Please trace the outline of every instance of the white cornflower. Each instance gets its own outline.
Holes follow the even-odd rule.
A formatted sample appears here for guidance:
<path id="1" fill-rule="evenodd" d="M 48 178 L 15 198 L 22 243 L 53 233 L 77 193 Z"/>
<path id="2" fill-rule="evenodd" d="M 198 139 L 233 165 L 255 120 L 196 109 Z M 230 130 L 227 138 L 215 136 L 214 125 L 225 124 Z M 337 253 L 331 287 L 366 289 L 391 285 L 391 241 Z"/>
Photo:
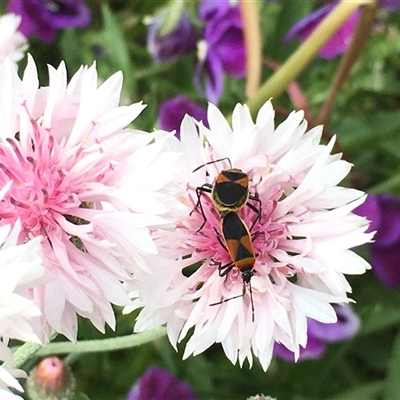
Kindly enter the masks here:
<path id="1" fill-rule="evenodd" d="M 232 129 L 217 107 L 210 105 L 208 112 L 209 129 L 186 116 L 181 127 L 181 140 L 170 138 L 170 148 L 183 153 L 185 171 L 178 178 L 184 192 L 180 198 L 187 206 L 187 212 L 176 221 L 177 230 L 172 234 L 157 233 L 159 244 L 176 252 L 178 260 L 161 266 L 155 263 L 147 277 L 132 287 L 132 296 L 137 298 L 133 307 L 144 307 L 139 315 L 135 329 L 141 331 L 166 323 L 171 344 L 175 345 L 193 330 L 186 346 L 183 358 L 201 353 L 214 343 L 221 343 L 228 358 L 234 363 L 238 360 L 241 366 L 246 358 L 252 365 L 253 355 L 258 358 L 263 368 L 267 369 L 272 356 L 274 342 L 281 343 L 298 357 L 300 347 L 307 344 L 307 317 L 325 323 L 335 322 L 336 314 L 331 304 L 348 302 L 347 294 L 351 289 L 343 274 L 362 274 L 371 266 L 350 249 L 371 240 L 372 235 L 365 233 L 368 226 L 367 220 L 353 214 L 352 210 L 365 200 L 363 192 L 338 186 L 352 168 L 339 154 L 331 155 L 335 137 L 326 145 L 320 144 L 322 127 L 317 127 L 306 132 L 307 124 L 303 119 L 303 112 L 293 112 L 280 126 L 274 127 L 274 109 L 268 101 L 261 109 L 254 123 L 246 106 L 238 105 L 233 112 Z M 238 267 L 222 268 L 232 262 L 232 255 L 227 250 L 237 249 L 238 241 L 224 242 L 220 224 L 222 216 L 211 200 L 211 194 L 202 191 L 200 198 L 204 215 L 196 205 L 199 201 L 195 189 L 205 184 L 214 185 L 219 172 L 232 168 L 240 169 L 250 177 L 249 192 L 256 200 L 247 200 L 255 209 L 260 208 L 260 218 L 251 207 L 245 206 L 237 212 L 250 231 L 249 236 L 243 227 L 243 237 L 252 243 L 253 262 L 250 256 L 250 275 L 245 276 Z M 209 164 L 193 172 L 198 166 Z M 254 303 L 254 322 L 252 309 Z"/>
<path id="2" fill-rule="evenodd" d="M 24 54 L 28 47 L 27 40 L 25 36 L 18 30 L 18 28 L 21 22 L 21 17 L 17 15 L 13 14 L 7 14 L 0 17 L 0 63 L 4 61 L 7 57 L 11 59 L 14 63 L 18 61 L 23 58 Z"/>

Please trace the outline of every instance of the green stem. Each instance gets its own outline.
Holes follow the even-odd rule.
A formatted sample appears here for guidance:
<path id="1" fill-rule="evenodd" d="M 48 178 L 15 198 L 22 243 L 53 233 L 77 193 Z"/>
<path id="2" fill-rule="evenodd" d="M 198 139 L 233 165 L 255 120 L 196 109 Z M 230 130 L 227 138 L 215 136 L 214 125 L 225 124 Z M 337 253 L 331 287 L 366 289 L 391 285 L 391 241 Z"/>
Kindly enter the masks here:
<path id="1" fill-rule="evenodd" d="M 137 70 L 133 73 L 133 79 L 138 80 L 150 77 L 154 75 L 160 74 L 166 72 L 172 68 L 173 64 L 174 63 L 165 63 L 161 65 L 156 65 L 149 67 L 145 69 Z"/>
<path id="2" fill-rule="evenodd" d="M 56 354 L 75 353 L 88 353 L 110 351 L 134 347 L 151 342 L 165 335 L 166 331 L 166 327 L 159 327 L 142 333 L 138 333 L 119 337 L 95 340 L 80 341 L 76 343 L 66 342 L 57 342 L 49 344 L 37 352 L 36 355 L 42 357 Z"/>
<path id="3" fill-rule="evenodd" d="M 264 83 L 252 98 L 248 100 L 247 104 L 253 116 L 254 117 L 265 101 L 272 97 L 277 97 L 286 90 L 288 84 L 297 78 L 297 77 L 314 58 L 319 51 L 351 15 L 360 5 L 374 3 L 376 0 L 366 0 L 348 1 L 342 0 L 320 25 L 316 29 L 310 36 L 288 60 L 283 64 L 281 68 Z"/>

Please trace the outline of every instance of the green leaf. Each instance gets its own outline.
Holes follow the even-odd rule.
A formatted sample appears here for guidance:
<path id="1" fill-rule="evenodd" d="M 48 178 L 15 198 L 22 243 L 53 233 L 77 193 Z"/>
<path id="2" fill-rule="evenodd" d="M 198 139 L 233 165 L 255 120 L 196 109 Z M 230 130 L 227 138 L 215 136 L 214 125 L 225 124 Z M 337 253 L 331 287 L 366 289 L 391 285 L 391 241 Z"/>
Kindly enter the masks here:
<path id="1" fill-rule="evenodd" d="M 388 363 L 388 371 L 386 379 L 385 388 L 385 393 L 384 400 L 398 400 L 400 392 L 400 332 L 399 330 L 396 337 L 394 342 L 391 356 Z"/>
<path id="2" fill-rule="evenodd" d="M 358 335 L 365 335 L 374 333 L 382 331 L 392 327 L 400 325 L 400 311 L 398 308 L 394 308 L 377 306 L 363 323 L 362 327 Z"/>
<path id="3" fill-rule="evenodd" d="M 337 133 L 340 138 L 342 146 L 346 148 L 350 148 L 354 147 L 359 149 L 361 145 L 367 142 L 376 145 L 377 140 L 391 136 L 393 132 L 398 132 L 400 129 L 400 114 L 397 109 L 394 111 L 385 111 L 372 114 L 367 114 L 348 117 L 343 119 L 343 122 L 335 128 L 335 133 Z"/>
<path id="4" fill-rule="evenodd" d="M 111 11 L 107 3 L 103 3 L 101 9 L 103 18 L 105 34 L 108 44 L 108 49 L 111 55 L 111 58 L 117 68 L 121 70 L 126 78 L 133 76 L 129 54 L 128 47 L 118 21 Z M 133 92 L 133 79 L 125 79 L 125 85 L 132 86 L 127 88 Z M 133 93 L 131 97 L 134 97 Z"/>
<path id="5" fill-rule="evenodd" d="M 25 343 L 21 346 L 15 349 L 15 352 L 13 349 L 15 365 L 17 367 L 21 367 L 28 360 L 36 353 L 42 349 L 43 349 L 42 345 L 36 343 L 28 342 L 29 343 Z M 54 331 L 52 331 L 50 338 L 50 340 L 53 340 L 59 334 Z M 7 366 L 7 362 L 2 365 Z"/>
<path id="6" fill-rule="evenodd" d="M 377 381 L 375 382 L 365 383 L 363 384 L 341 393 L 340 395 L 332 397 L 326 400 L 376 400 L 378 394 L 380 394 L 384 389 L 385 385 L 385 381 Z"/>
<path id="7" fill-rule="evenodd" d="M 85 394 L 81 392 L 77 392 L 79 393 L 75 393 L 75 395 L 73 399 L 71 400 L 90 400 L 90 398 Z"/>
<path id="8" fill-rule="evenodd" d="M 400 189 L 400 170 L 399 170 L 395 172 L 394 171 L 393 176 L 392 176 L 379 183 L 371 188 L 370 188 L 369 192 L 372 193 L 378 194 L 380 193 L 393 192 Z"/>
<path id="9" fill-rule="evenodd" d="M 80 66 L 83 62 L 83 49 L 88 50 L 84 47 L 84 43 L 82 37 L 82 33 L 76 30 L 72 29 L 67 29 L 61 32 L 60 39 L 60 45 L 62 57 L 68 67 L 72 71 L 76 71 Z"/>

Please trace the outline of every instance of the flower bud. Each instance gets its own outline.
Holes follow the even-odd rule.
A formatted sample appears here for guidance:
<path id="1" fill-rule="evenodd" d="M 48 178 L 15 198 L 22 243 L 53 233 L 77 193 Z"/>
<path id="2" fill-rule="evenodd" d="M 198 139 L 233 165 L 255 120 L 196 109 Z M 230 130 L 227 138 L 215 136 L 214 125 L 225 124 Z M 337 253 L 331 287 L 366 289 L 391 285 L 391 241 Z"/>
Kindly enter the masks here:
<path id="1" fill-rule="evenodd" d="M 75 379 L 72 374 L 70 369 L 63 361 L 56 357 L 50 357 L 41 361 L 30 373 L 27 384 L 27 392 L 31 400 L 71 400 L 74 398 L 75 390 Z"/>

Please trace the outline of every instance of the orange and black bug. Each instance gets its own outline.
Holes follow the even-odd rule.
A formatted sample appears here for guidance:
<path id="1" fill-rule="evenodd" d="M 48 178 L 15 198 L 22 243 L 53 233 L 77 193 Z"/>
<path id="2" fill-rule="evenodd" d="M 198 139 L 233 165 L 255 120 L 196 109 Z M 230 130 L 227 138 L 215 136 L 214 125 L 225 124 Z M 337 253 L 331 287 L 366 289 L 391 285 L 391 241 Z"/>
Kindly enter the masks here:
<path id="1" fill-rule="evenodd" d="M 249 187 L 249 176 L 241 170 L 236 168 L 232 168 L 231 162 L 229 158 L 225 157 L 217 160 L 211 161 L 200 166 L 193 171 L 193 173 L 207 165 L 227 160 L 230 165 L 229 169 L 223 170 L 219 173 L 213 185 L 208 182 L 196 188 L 197 201 L 195 209 L 199 208 L 203 218 L 203 222 L 198 231 L 201 230 L 206 222 L 206 218 L 204 212 L 201 201 L 201 196 L 203 192 L 211 193 L 211 199 L 214 205 L 222 215 L 230 211 L 237 212 L 246 205 L 250 208 L 257 214 L 257 218 L 253 222 L 252 228 L 256 222 L 261 216 L 261 201 L 257 195 L 250 194 Z M 249 199 L 258 203 L 258 208 L 248 201 Z"/>
<path id="2" fill-rule="evenodd" d="M 251 284 L 251 279 L 254 274 L 255 254 L 253 248 L 253 242 L 258 236 L 260 232 L 256 232 L 251 235 L 246 223 L 234 212 L 230 211 L 223 215 L 221 222 L 221 229 L 225 244 L 223 242 L 220 234 L 217 231 L 217 238 L 221 245 L 229 254 L 232 261 L 224 265 L 220 262 L 213 261 L 218 266 L 219 276 L 222 277 L 227 276 L 231 270 L 235 267 L 240 271 L 243 282 L 243 290 L 242 294 L 209 305 L 212 306 L 217 305 L 240 297 L 244 297 L 246 290 L 246 285 L 248 285 L 249 289 L 252 312 L 252 320 L 254 323 L 254 307 Z"/>

